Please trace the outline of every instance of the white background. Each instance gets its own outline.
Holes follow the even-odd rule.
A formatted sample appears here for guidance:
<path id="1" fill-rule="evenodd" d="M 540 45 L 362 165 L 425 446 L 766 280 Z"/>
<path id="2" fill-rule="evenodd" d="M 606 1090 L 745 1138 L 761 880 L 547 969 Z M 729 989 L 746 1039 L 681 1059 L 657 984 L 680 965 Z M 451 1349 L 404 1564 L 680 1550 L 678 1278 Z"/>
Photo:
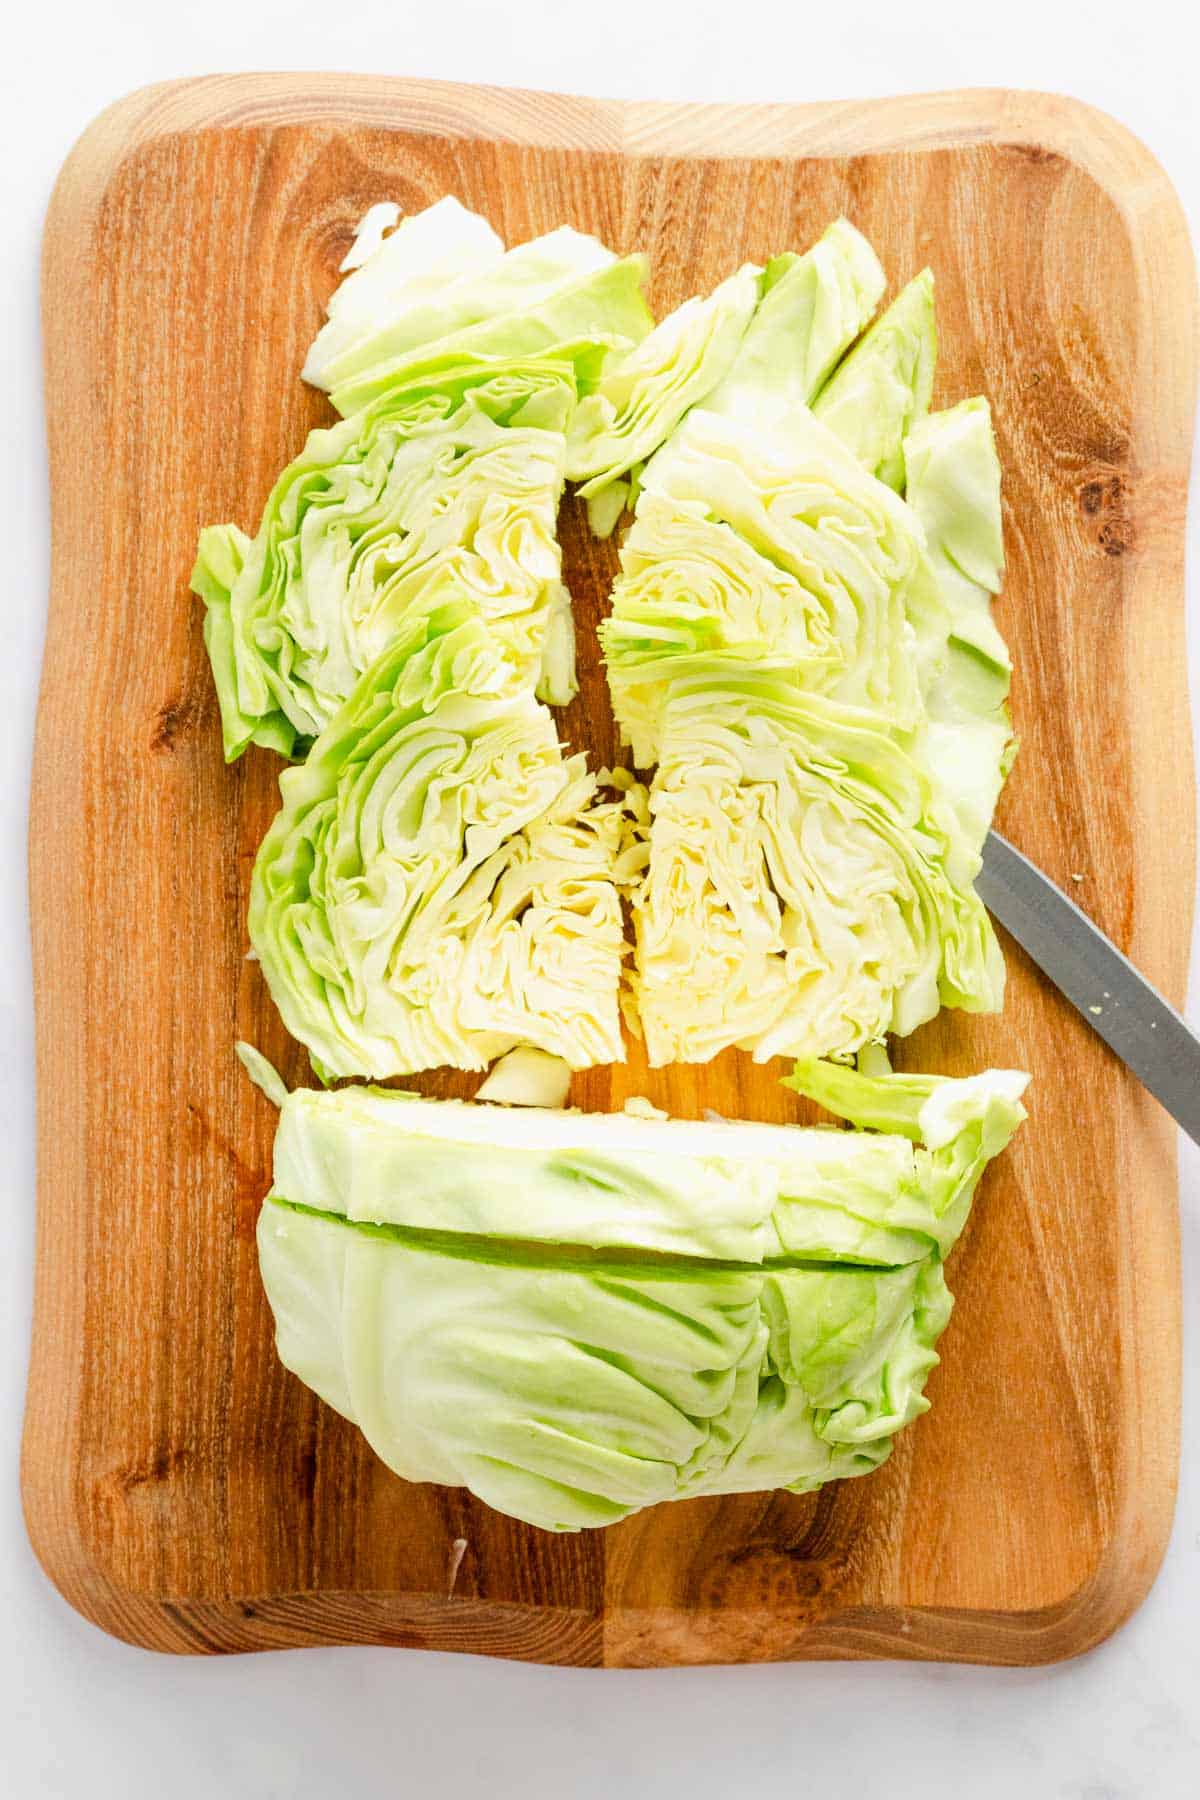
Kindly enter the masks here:
<path id="1" fill-rule="evenodd" d="M 36 260 L 42 217 L 55 172 L 77 134 L 112 98 L 152 80 L 231 69 L 340 69 L 510 84 L 623 97 L 804 101 L 976 85 L 1033 87 L 1071 92 L 1115 113 L 1145 139 L 1167 168 L 1200 235 L 1197 51 L 1192 2 L 1011 0 L 989 6 L 921 0 L 878 6 L 855 0 L 624 0 L 474 0 L 405 6 L 402 0 L 205 0 L 192 7 L 152 0 L 20 5 L 5 30 L 0 162 L 8 271 L 0 332 L 11 382 L 0 448 L 5 587 L 0 674 L 0 1089 L 6 1100 L 0 1288 L 0 1795 L 141 1799 L 166 1789 L 173 1799 L 396 1795 L 561 1797 L 744 1796 L 751 1791 L 942 1796 L 1177 1800 L 1200 1791 L 1200 1381 L 1186 1381 L 1183 1479 L 1174 1539 L 1159 1582 L 1140 1614 L 1110 1643 L 1077 1663 L 1035 1672 L 865 1665 L 806 1665 L 641 1674 L 557 1671 L 415 1652 L 343 1650 L 216 1660 L 159 1658 L 115 1643 L 71 1613 L 36 1569 L 20 1520 L 16 1466 L 28 1328 L 33 1199 L 31 1032 L 24 866 L 28 761 L 47 584 L 47 516 L 36 317 Z M 1188 1360 L 1194 1372 L 1200 1335 L 1200 1157 L 1188 1154 L 1182 1179 Z M 1192 702 L 1200 690 L 1200 629 L 1193 512 L 1190 595 Z"/>

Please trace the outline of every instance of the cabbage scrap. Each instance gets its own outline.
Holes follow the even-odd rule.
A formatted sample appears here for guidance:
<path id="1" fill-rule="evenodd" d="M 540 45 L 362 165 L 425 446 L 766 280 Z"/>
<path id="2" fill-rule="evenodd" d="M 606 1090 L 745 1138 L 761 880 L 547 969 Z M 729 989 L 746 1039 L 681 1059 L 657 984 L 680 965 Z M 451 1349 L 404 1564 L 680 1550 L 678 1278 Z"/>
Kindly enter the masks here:
<path id="1" fill-rule="evenodd" d="M 594 500 L 636 465 L 644 462 L 666 439 L 687 410 L 705 396 L 729 372 L 759 300 L 761 270 L 747 264 L 705 298 L 691 298 L 659 324 L 635 349 L 610 353 L 599 378 L 580 403 L 571 420 L 567 442 L 567 475 L 585 499 Z"/>

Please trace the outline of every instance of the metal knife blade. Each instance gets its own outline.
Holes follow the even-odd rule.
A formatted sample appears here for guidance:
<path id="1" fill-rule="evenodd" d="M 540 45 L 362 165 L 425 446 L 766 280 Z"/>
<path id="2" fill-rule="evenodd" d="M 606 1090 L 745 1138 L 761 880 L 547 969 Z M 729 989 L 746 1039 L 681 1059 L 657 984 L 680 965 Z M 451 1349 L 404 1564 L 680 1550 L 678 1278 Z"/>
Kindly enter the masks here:
<path id="1" fill-rule="evenodd" d="M 1200 1143 L 1200 1039 L 1115 946 L 1062 890 L 1002 837 L 992 831 L 984 843 L 982 868 L 975 885 L 984 903 L 1092 1027 L 1195 1142 Z"/>

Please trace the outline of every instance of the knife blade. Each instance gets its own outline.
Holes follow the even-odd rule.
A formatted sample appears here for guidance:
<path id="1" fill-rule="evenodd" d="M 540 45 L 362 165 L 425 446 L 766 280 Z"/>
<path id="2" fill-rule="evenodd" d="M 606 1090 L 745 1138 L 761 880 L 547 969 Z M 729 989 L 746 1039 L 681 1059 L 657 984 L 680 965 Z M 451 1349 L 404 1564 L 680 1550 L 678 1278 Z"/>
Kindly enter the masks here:
<path id="1" fill-rule="evenodd" d="M 1200 1038 L 1076 904 L 1038 868 L 996 832 L 990 832 L 984 844 L 982 869 L 976 879 L 976 889 L 987 907 L 1098 1034 L 1195 1142 L 1200 1143 Z"/>

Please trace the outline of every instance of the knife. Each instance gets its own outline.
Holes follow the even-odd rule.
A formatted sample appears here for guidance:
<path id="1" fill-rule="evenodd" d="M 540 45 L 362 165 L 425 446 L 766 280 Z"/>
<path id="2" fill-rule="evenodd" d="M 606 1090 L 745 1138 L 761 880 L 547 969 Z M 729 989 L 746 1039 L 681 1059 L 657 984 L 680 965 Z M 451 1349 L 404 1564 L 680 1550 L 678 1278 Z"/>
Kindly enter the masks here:
<path id="1" fill-rule="evenodd" d="M 1200 1144 L 1200 1039 L 1085 913 L 1040 870 L 996 832 L 990 832 L 984 844 L 982 867 L 975 884 L 982 901 L 1083 1017 L 1194 1141 Z"/>

